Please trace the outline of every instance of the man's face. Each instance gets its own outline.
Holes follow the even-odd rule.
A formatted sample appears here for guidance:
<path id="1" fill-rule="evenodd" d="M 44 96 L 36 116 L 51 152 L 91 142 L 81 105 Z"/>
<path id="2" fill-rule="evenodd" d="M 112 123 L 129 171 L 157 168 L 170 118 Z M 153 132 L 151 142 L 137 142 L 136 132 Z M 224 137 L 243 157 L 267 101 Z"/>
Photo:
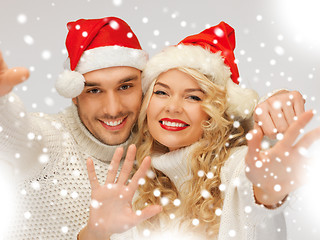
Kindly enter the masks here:
<path id="1" fill-rule="evenodd" d="M 84 75 L 86 81 L 83 92 L 77 97 L 72 99 L 78 110 L 79 116 L 82 122 L 91 133 L 99 140 L 105 144 L 110 145 L 117 145 L 126 141 L 129 137 L 131 133 L 131 130 L 137 119 L 140 109 L 142 99 L 141 76 L 141 71 L 131 67 L 110 67 L 89 72 Z"/>

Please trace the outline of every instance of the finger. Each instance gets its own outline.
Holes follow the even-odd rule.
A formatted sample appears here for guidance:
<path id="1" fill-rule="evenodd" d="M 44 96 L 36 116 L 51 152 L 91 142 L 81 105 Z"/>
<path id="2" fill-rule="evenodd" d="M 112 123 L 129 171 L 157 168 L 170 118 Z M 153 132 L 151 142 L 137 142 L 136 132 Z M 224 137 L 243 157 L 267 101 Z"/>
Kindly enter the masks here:
<path id="1" fill-rule="evenodd" d="M 162 206 L 158 205 L 151 205 L 140 211 L 138 211 L 136 212 L 135 225 L 137 225 L 142 222 L 158 214 L 162 211 Z"/>
<path id="2" fill-rule="evenodd" d="M 301 149 L 302 148 L 306 149 L 310 147 L 314 142 L 320 139 L 320 127 L 315 129 L 314 129 L 305 134 L 304 135 L 300 140 L 296 143 L 295 148 Z"/>
<path id="3" fill-rule="evenodd" d="M 287 129 L 289 125 L 288 124 L 284 116 L 284 114 L 281 109 L 272 109 L 272 111 L 270 111 L 270 115 L 274 124 L 276 129 L 277 129 L 277 132 L 284 133 Z"/>
<path id="4" fill-rule="evenodd" d="M 89 180 L 92 191 L 93 190 L 97 189 L 100 185 L 97 178 L 94 166 L 93 160 L 90 158 L 88 158 L 87 161 L 87 168 Z"/>
<path id="5" fill-rule="evenodd" d="M 289 147 L 291 147 L 300 133 L 301 129 L 303 129 L 306 125 L 312 118 L 313 117 L 313 113 L 311 109 L 310 111 L 308 111 L 299 116 L 297 120 L 291 124 L 285 134 L 283 139 L 280 143 L 285 145 Z"/>
<path id="6" fill-rule="evenodd" d="M 304 103 L 305 105 L 305 101 L 302 97 L 300 98 L 294 98 L 293 106 L 294 108 L 295 114 L 296 116 L 300 116 L 301 114 L 305 112 Z"/>
<path id="7" fill-rule="evenodd" d="M 128 187 L 129 187 L 130 191 L 130 195 L 131 193 L 132 197 L 138 187 L 140 179 L 143 179 L 146 175 L 150 167 L 151 163 L 151 159 L 148 155 L 147 157 L 145 157 L 137 171 L 132 178 L 130 183 Z"/>
<path id="8" fill-rule="evenodd" d="M 261 117 L 257 123 L 261 128 L 263 135 L 264 135 L 272 139 L 275 139 L 276 135 L 276 132 L 274 131 L 276 128 L 276 127 L 273 122 L 269 112 L 265 114 L 264 115 L 262 118 Z"/>
<path id="9" fill-rule="evenodd" d="M 14 86 L 26 80 L 29 76 L 29 74 L 30 74 L 28 69 L 23 67 L 16 67 L 14 68 L 8 69 L 5 74 L 5 79 L 7 79 L 7 82 Z"/>
<path id="10" fill-rule="evenodd" d="M 257 158 L 258 158 L 262 139 L 263 137 L 263 133 L 260 127 L 259 127 L 250 131 L 246 136 L 247 140 L 248 150 L 246 157 L 246 163 L 249 167 L 252 166 Z"/>
<path id="11" fill-rule="evenodd" d="M 0 52 L 0 73 L 1 73 L 7 70 L 8 68 L 6 63 L 5 63 L 1 50 Z"/>
<path id="12" fill-rule="evenodd" d="M 117 148 L 112 158 L 112 160 L 108 168 L 108 171 L 106 180 L 105 184 L 112 183 L 114 183 L 118 172 L 120 162 L 124 151 L 122 147 L 118 147 L 120 148 Z"/>
<path id="13" fill-rule="evenodd" d="M 292 102 L 290 101 L 286 101 L 288 102 L 284 105 L 282 110 L 284 114 L 284 116 L 288 124 L 289 125 L 290 125 L 294 122 L 295 112 L 293 108 Z"/>
<path id="14" fill-rule="evenodd" d="M 136 148 L 134 144 L 133 144 L 128 147 L 128 148 L 126 157 L 120 173 L 119 177 L 117 181 L 120 184 L 124 184 L 126 183 L 128 179 L 130 174 L 133 167 L 134 159 L 135 161 Z"/>

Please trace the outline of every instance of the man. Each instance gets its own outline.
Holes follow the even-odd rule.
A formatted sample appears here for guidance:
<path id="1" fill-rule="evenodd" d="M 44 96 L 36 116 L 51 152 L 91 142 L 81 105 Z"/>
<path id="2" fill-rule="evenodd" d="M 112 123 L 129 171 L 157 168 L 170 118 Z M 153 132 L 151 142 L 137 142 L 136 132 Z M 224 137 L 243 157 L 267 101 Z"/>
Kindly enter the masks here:
<path id="1" fill-rule="evenodd" d="M 72 99 L 73 104 L 61 113 L 50 115 L 39 113 L 30 114 L 26 113 L 21 102 L 11 91 L 13 87 L 28 78 L 30 72 L 23 68 L 8 69 L 1 55 L 0 57 L 0 143 L 1 161 L 14 167 L 14 177 L 19 183 L 15 206 L 16 215 L 9 229 L 9 236 L 5 239 L 76 239 L 76 235 L 86 224 L 88 219 L 90 202 L 90 186 L 87 175 L 86 160 L 90 156 L 94 161 L 98 180 L 104 181 L 109 164 L 116 147 L 122 146 L 127 147 L 130 141 L 130 136 L 138 115 L 142 98 L 141 81 L 141 72 L 147 60 L 147 54 L 142 50 L 138 40 L 128 25 L 122 19 L 111 17 L 101 19 L 79 20 L 68 24 L 69 33 L 66 40 L 66 44 L 69 55 L 67 70 L 61 75 L 56 85 L 57 90 L 61 95 Z M 263 114 L 258 114 L 256 120 L 264 122 L 267 114 L 271 119 L 271 124 L 266 126 L 269 131 L 277 126 L 278 114 L 275 118 L 269 113 L 274 111 L 269 102 L 277 101 L 276 95 L 261 105 Z M 287 99 L 290 93 L 286 92 L 277 95 Z M 298 96 L 297 102 L 303 102 L 302 97 Z M 292 104 L 291 108 L 297 105 Z"/>
<path id="2" fill-rule="evenodd" d="M 94 160 L 96 167 L 101 170 L 98 174 L 99 179 L 103 179 L 115 149 L 120 146 L 126 147 L 130 141 L 130 136 L 139 112 L 142 98 L 141 79 L 141 72 L 149 56 L 142 50 L 137 38 L 131 29 L 123 20 L 113 17 L 108 17 L 103 19 L 79 20 L 68 24 L 69 32 L 66 41 L 69 56 L 70 68 L 63 72 L 57 82 L 56 87 L 61 95 L 71 98 L 74 104 L 60 113 L 53 115 L 48 115 L 39 113 L 27 114 L 17 96 L 10 92 L 15 85 L 28 78 L 29 72 L 23 68 L 8 69 L 2 57 L 0 57 L 2 74 L 0 79 L 1 99 L 0 107 L 1 111 L 0 124 L 2 130 L 0 138 L 1 160 L 14 165 L 15 171 L 14 179 L 22 179 L 17 187 L 19 193 L 15 207 L 17 217 L 13 218 L 14 223 L 10 230 L 10 238 L 15 239 L 33 239 L 37 237 L 44 239 L 75 239 L 78 232 L 87 221 L 90 196 L 90 189 L 86 171 L 86 159 L 90 156 Z"/>

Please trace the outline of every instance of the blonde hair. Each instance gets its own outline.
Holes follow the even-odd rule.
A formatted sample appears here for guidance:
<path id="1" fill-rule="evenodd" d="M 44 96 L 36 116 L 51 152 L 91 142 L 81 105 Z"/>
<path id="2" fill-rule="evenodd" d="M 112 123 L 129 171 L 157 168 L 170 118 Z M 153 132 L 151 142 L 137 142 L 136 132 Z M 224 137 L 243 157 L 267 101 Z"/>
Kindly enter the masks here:
<path id="1" fill-rule="evenodd" d="M 173 201 L 178 198 L 178 193 L 177 189 L 168 177 L 157 169 L 151 168 L 156 177 L 147 179 L 145 184 L 139 187 L 139 197 L 135 200 L 134 205 L 135 209 L 143 209 L 146 205 L 155 204 L 160 204 L 160 198 L 154 196 L 153 191 L 158 188 L 161 193 L 161 197 L 166 197 L 170 200 L 168 204 L 163 207 L 163 212 L 141 224 L 139 228 L 146 228 L 156 230 L 159 225 L 160 218 L 165 218 L 169 221 L 169 216 L 172 212 L 177 216 L 182 216 L 182 223 L 196 231 L 204 231 L 209 239 L 217 235 L 219 229 L 220 221 L 219 217 L 215 213 L 215 209 L 222 209 L 223 197 L 219 189 L 221 182 L 220 176 L 221 170 L 230 153 L 231 148 L 246 144 L 245 136 L 245 131 L 241 125 L 238 127 L 233 127 L 234 120 L 226 114 L 227 102 L 226 91 L 197 70 L 188 68 L 178 68 L 176 69 L 188 74 L 194 78 L 205 93 L 205 97 L 201 103 L 204 111 L 209 115 L 209 119 L 202 124 L 203 134 L 202 138 L 195 144 L 187 160 L 191 170 L 192 178 L 183 184 L 184 190 L 187 194 L 185 198 L 181 199 L 181 205 L 178 207 L 174 206 Z M 147 110 L 153 91 L 154 85 L 157 79 L 155 79 L 152 83 L 145 95 L 138 121 L 138 132 L 135 141 L 139 147 L 137 153 L 138 167 L 143 159 L 143 158 L 155 152 L 165 153 L 169 151 L 168 148 L 160 144 L 151 136 L 147 126 Z M 204 198 L 201 193 L 204 189 L 209 192 L 209 197 Z M 200 221 L 199 225 L 195 227 L 191 221 L 196 218 Z M 197 174 L 200 170 L 206 173 L 202 178 Z"/>

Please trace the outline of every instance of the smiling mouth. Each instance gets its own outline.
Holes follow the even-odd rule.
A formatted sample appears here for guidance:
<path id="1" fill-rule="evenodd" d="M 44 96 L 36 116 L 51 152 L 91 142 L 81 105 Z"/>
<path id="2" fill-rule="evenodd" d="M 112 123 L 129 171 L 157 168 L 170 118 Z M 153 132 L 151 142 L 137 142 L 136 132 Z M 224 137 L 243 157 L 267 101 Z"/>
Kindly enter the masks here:
<path id="1" fill-rule="evenodd" d="M 161 127 L 166 130 L 173 131 L 178 131 L 182 130 L 186 128 L 190 125 L 180 120 L 176 119 L 161 119 L 159 122 Z"/>
<path id="2" fill-rule="evenodd" d="M 125 125 L 127 121 L 127 117 L 117 120 L 113 121 L 104 121 L 100 120 L 101 123 L 103 127 L 107 129 L 108 130 L 118 130 L 122 129 Z"/>
<path id="3" fill-rule="evenodd" d="M 166 121 L 161 121 L 160 119 L 159 123 L 160 121 L 160 124 L 170 127 L 178 127 L 182 128 L 180 127 L 186 127 L 190 125 L 176 122 Z"/>
<path id="4" fill-rule="evenodd" d="M 121 119 L 117 121 L 102 121 L 107 125 L 113 127 L 120 125 L 125 119 L 124 117 L 123 119 Z"/>

